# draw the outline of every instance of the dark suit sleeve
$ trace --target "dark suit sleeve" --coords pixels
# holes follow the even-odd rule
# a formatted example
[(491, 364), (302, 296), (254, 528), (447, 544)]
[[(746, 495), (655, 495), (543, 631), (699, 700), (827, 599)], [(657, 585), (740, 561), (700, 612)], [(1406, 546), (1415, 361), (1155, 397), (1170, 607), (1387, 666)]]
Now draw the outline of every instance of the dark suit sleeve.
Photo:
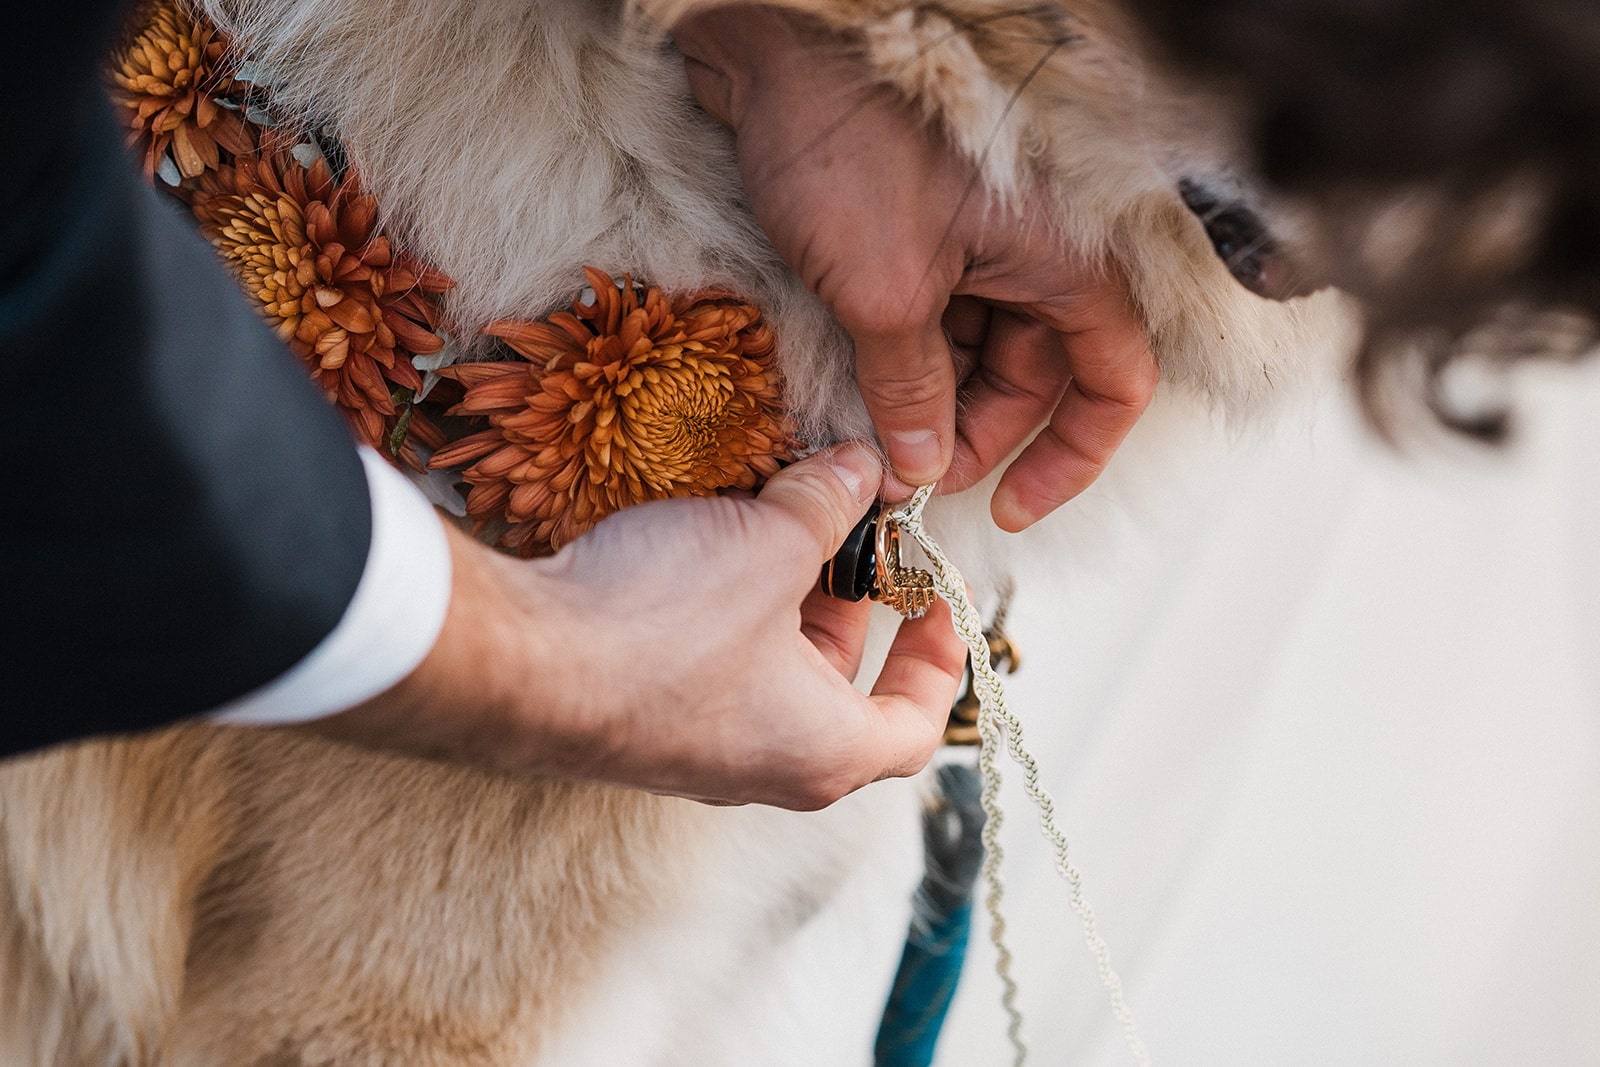
[(0, 184), (0, 401), (8, 447), (0, 569), (0, 755), (87, 735), (149, 727), (206, 710), (266, 683), (301, 659), (338, 623), (361, 577), (372, 529), (365, 477), (348, 431), (175, 208), (142, 186), (99, 88), (98, 65), (119, 13), (111, 3), (27, 5), (10, 22), (0, 141), (16, 151), (14, 170)]

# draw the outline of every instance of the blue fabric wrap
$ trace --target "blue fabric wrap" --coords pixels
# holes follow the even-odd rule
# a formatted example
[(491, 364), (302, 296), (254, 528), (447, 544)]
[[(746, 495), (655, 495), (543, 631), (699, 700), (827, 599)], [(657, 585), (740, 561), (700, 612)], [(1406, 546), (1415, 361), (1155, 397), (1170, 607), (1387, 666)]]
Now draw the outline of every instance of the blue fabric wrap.
[(970, 900), (934, 917), (932, 924), (924, 930), (914, 928), (906, 944), (875, 1043), (875, 1067), (928, 1067), (932, 1064), (935, 1046), (956, 989), (964, 961), (971, 927), (972, 907)]

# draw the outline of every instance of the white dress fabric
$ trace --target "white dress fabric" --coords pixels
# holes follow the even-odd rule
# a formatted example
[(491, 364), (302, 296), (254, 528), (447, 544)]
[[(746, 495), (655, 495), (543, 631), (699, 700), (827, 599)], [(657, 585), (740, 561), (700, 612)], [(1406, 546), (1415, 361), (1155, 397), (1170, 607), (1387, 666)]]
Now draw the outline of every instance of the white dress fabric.
[[(1600, 1062), (1600, 471), (1600, 372), (1543, 369), (1521, 375), (1518, 443), (1501, 454), (1434, 439), (1397, 454), (1374, 439), (1346, 396), (1330, 396), (1309, 423), (1233, 441), (1197, 431), (1203, 420), (1153, 420), (1118, 461), (1150, 475), (1150, 485), (1113, 477), (1080, 506), (1099, 526), (1068, 570), (1024, 576), (1008, 627), (1026, 657), (1007, 694), (1025, 726), (1155, 1064), (1466, 1065)], [(1131, 1063), (1015, 772), (1005, 793), (1009, 931), (1033, 1064)], [(982, 911), (937, 1063), (950, 1067), (1011, 1062)]]

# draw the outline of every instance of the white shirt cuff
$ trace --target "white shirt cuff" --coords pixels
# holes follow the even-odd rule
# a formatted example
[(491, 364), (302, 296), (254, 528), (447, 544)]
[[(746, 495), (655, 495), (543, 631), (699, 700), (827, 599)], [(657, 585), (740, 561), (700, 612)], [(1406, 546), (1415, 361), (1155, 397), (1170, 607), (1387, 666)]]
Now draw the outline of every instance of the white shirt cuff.
[(369, 553), (357, 589), (340, 622), (305, 658), (272, 682), (209, 713), (211, 720), (229, 724), (278, 725), (309, 721), (345, 710), (385, 691), (411, 673), (431, 650), (443, 625), (451, 592), (450, 554), (444, 526), (420, 491), (369, 447), (360, 448), (372, 506), (372, 532)]

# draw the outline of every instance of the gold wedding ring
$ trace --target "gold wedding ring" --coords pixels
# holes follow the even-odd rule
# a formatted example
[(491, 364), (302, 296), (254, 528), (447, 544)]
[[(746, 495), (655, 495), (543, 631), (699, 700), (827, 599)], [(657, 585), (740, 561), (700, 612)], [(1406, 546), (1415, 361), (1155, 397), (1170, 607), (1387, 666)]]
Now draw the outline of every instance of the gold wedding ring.
[(890, 607), (908, 619), (920, 618), (932, 607), (937, 597), (931, 574), (922, 569), (903, 566), (901, 559), (901, 533), (898, 523), (886, 509), (879, 517), (875, 538), (875, 587), (872, 592), (873, 599)]

